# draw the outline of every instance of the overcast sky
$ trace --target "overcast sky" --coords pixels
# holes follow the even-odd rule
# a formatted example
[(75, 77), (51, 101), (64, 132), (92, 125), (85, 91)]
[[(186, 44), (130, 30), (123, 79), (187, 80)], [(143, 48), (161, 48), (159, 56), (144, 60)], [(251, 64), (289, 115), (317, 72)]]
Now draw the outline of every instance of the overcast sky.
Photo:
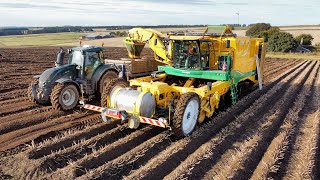
[(239, 18), (241, 24), (249, 24), (259, 22), (267, 22), (273, 25), (289, 25), (320, 24), (320, 0), (223, 0), (185, 0), (181, 1), (177, 0), (140, 0), (136, 1), (128, 0), (118, 0), (116, 1), (108, 0), (13, 0), (0, 0), (0, 26), (45, 26), (68, 25), (144, 25), (183, 24), (229, 24), (238, 23), (238, 17), (236, 13), (240, 13)]

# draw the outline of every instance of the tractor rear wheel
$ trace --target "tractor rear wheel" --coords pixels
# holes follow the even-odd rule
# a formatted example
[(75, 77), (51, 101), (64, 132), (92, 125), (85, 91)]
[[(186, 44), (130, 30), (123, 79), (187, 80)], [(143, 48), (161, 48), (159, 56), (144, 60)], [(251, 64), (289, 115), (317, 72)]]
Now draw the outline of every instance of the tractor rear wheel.
[(107, 107), (108, 103), (108, 99), (110, 99), (110, 98), (115, 91), (116, 89), (121, 88), (129, 87), (129, 83), (125, 80), (122, 78), (115, 78), (117, 79), (113, 79), (105, 85), (104, 89), (101, 96), (101, 107)]
[(79, 94), (78, 90), (76, 86), (72, 84), (59, 84), (61, 83), (57, 84), (53, 87), (51, 95), (51, 102), (54, 109), (61, 110), (70, 110), (74, 108), (78, 103), (79, 98)]
[(102, 95), (102, 93), (104, 89), (104, 88), (108, 82), (109, 82), (113, 79), (119, 78), (118, 77), (118, 73), (114, 71), (110, 70), (108, 70), (101, 78), (99, 82), (99, 95)]
[(191, 134), (194, 130), (197, 124), (199, 118), (200, 106), (200, 101), (199, 97), (196, 93), (190, 92), (189, 92), (182, 95), (177, 103), (173, 119), (173, 132), (179, 137), (187, 136)]

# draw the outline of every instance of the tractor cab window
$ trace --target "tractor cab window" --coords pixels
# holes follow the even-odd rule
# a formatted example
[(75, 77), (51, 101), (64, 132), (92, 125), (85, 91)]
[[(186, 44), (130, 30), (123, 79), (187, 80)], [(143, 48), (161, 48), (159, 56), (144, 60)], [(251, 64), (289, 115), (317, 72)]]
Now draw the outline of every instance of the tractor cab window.
[(84, 59), (82, 52), (78, 51), (74, 51), (73, 53), (69, 55), (69, 63), (71, 64), (75, 64), (79, 66), (83, 66), (83, 57)]
[(100, 61), (99, 54), (100, 53), (94, 52), (88, 52), (86, 53), (85, 62), (85, 66), (90, 66), (94, 64), (94, 63), (98, 61), (98, 62)]

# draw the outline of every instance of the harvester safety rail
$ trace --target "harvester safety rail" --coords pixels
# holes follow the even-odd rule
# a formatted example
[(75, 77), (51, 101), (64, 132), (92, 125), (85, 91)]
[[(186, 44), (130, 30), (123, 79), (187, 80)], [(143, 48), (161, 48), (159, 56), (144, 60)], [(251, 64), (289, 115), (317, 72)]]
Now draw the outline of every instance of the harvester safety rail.
[[(102, 115), (103, 120), (107, 122), (106, 118), (104, 117), (115, 118), (113, 119), (123, 120), (127, 118), (127, 117), (123, 115), (122, 111), (110, 108), (105, 108), (93, 105), (87, 104), (83, 104), (83, 106), (82, 107), (86, 109), (91, 110), (102, 113), (101, 115)], [(160, 117), (158, 120), (141, 116), (138, 116), (140, 123), (143, 123), (152, 125), (160, 127), (165, 128), (169, 127), (166, 119)], [(128, 114), (126, 113), (124, 112), (124, 114)]]

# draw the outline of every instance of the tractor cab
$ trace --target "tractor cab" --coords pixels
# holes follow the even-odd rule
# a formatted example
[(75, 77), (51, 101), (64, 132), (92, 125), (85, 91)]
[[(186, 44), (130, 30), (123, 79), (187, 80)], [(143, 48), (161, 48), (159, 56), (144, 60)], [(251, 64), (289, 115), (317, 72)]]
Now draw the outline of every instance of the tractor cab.
[(92, 76), (94, 71), (103, 63), (103, 49), (100, 47), (86, 46), (82, 46), (84, 47), (79, 47), (73, 48), (68, 50), (68, 64), (73, 64), (77, 65), (76, 68), (79, 72), (79, 78), (82, 79), (91, 79)]

